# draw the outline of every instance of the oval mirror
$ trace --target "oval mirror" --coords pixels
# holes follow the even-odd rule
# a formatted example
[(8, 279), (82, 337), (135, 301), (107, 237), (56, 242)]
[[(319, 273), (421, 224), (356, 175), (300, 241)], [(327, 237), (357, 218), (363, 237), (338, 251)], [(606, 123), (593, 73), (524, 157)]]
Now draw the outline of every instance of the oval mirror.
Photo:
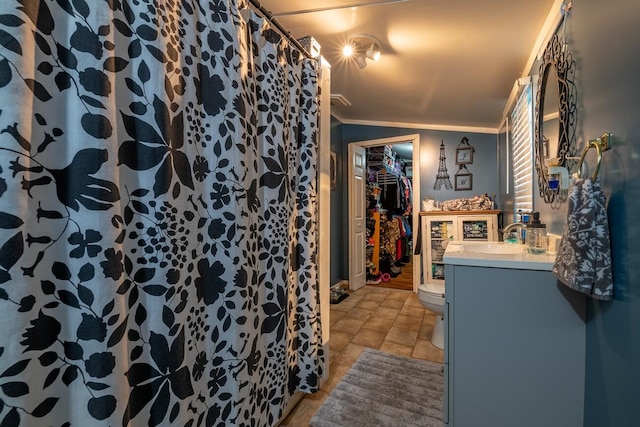
[(567, 157), (574, 157), (575, 143), (576, 95), (573, 79), (575, 72), (575, 61), (555, 34), (549, 42), (544, 52), (539, 69), (535, 114), (535, 166), (540, 196), (546, 203), (561, 202), (566, 199), (566, 192), (559, 191), (555, 185), (551, 186), (547, 166), (550, 162), (558, 166), (571, 170), (574, 161)]

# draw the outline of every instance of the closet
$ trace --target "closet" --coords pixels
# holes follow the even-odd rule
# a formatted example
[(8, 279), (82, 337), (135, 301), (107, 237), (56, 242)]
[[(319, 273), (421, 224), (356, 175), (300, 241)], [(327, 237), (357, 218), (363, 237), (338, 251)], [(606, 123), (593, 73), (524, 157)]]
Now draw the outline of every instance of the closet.
[(366, 202), (367, 207), (366, 228), (367, 284), (411, 290), (413, 289), (412, 255), (412, 233), (411, 226), (413, 213), (411, 175), (411, 157), (406, 155), (402, 156), (390, 145), (367, 148), (367, 165)]

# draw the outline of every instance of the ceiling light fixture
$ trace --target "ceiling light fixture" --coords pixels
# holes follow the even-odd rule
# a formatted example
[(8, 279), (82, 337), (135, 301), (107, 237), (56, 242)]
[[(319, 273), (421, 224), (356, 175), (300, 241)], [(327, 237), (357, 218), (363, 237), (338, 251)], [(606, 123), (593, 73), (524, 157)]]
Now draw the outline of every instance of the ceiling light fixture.
[(364, 69), (366, 66), (367, 65), (365, 56), (364, 56), (361, 54), (356, 54), (353, 56), (354, 60), (360, 69)]
[(374, 61), (379, 61), (380, 57), (381, 54), (379, 45), (377, 44), (372, 43), (366, 52), (366, 57)]
[(367, 59), (377, 61), (380, 59), (381, 51), (381, 44), (379, 40), (373, 36), (368, 34), (359, 34), (350, 38), (348, 44), (343, 47), (343, 55), (346, 57), (352, 57), (360, 69), (364, 69), (367, 64)]

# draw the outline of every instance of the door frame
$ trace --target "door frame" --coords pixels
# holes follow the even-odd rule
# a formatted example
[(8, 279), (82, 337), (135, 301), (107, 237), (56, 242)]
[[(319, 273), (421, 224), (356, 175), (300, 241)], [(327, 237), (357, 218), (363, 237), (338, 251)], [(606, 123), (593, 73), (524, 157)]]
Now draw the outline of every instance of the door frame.
[[(412, 157), (412, 177), (411, 181), (412, 187), (412, 246), (413, 252), (411, 255), (413, 258), (413, 292), (417, 292), (420, 282), (421, 270), (420, 255), (414, 255), (415, 249), (419, 243), (417, 239), (421, 198), (420, 193), (420, 134), (409, 134), (395, 137), (384, 138), (371, 140), (360, 141), (349, 143), (349, 180), (351, 180), (351, 166), (354, 160), (352, 145), (359, 147), (368, 148), (376, 146), (391, 145), (402, 143), (412, 143), (413, 150)], [(354, 243), (351, 220), (349, 222), (349, 259), (353, 251), (352, 246)], [(355, 214), (354, 210), (354, 203), (348, 203), (349, 214), (349, 218), (353, 218)], [(353, 263), (349, 261), (349, 277), (351, 277), (351, 270)]]

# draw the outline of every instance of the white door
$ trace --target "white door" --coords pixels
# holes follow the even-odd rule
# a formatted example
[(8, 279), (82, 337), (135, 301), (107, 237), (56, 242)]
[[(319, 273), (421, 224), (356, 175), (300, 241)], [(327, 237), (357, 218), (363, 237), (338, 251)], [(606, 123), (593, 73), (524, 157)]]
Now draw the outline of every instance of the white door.
[(366, 282), (366, 204), (365, 189), (366, 167), (366, 149), (361, 147), (349, 144), (349, 191), (348, 195), (350, 207), (349, 236), (349, 287), (351, 291), (356, 290), (364, 286)]

